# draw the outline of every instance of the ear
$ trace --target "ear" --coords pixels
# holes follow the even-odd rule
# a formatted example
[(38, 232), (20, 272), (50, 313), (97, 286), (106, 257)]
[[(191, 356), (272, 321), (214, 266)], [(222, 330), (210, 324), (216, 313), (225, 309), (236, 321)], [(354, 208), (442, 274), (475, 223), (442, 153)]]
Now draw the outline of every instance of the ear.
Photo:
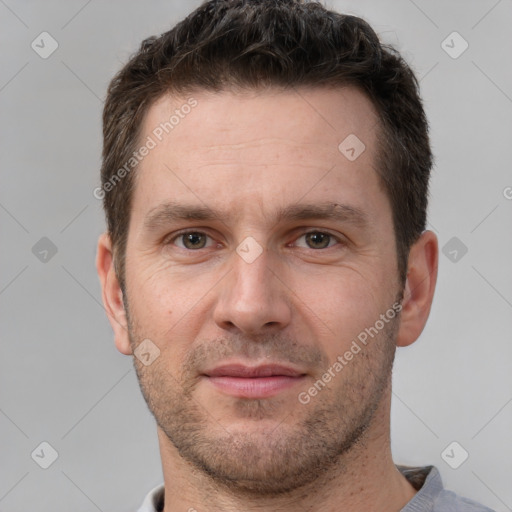
[(436, 235), (430, 231), (424, 231), (417, 241), (411, 248), (409, 255), (407, 276), (402, 305), (400, 325), (397, 338), (397, 346), (407, 346), (413, 343), (420, 335), (423, 330), (429, 315), (437, 279), (438, 261), (438, 243)]
[(123, 294), (114, 268), (112, 247), (111, 240), (108, 234), (104, 233), (99, 237), (97, 249), (96, 266), (102, 289), (102, 300), (110, 323), (114, 332), (115, 344), (118, 350), (125, 355), (131, 355), (132, 353), (128, 332), (128, 323), (123, 301)]

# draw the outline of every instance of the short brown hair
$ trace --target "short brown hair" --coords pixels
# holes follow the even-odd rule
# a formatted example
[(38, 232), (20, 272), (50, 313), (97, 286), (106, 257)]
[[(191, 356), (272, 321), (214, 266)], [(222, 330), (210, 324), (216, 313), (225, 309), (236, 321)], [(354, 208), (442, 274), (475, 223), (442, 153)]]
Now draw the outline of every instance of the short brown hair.
[(124, 263), (134, 183), (134, 173), (128, 173), (112, 187), (105, 187), (132, 156), (138, 142), (144, 117), (151, 105), (165, 94), (199, 90), (219, 91), (231, 88), (281, 87), (286, 88), (354, 85), (367, 95), (378, 112), (380, 123), (377, 171), (392, 207), (399, 271), (402, 283), (406, 276), (409, 249), (425, 228), (429, 176), (433, 161), (428, 134), (428, 125), (420, 97), (418, 81), (409, 67), (394, 48), (382, 44), (373, 29), (361, 18), (329, 11), (319, 3), (302, 0), (208, 0), (171, 30), (143, 41), (139, 50), (117, 74), (109, 85), (103, 115), (103, 160), (101, 172), (104, 205), (109, 233), (112, 240), (117, 275), (124, 290)]

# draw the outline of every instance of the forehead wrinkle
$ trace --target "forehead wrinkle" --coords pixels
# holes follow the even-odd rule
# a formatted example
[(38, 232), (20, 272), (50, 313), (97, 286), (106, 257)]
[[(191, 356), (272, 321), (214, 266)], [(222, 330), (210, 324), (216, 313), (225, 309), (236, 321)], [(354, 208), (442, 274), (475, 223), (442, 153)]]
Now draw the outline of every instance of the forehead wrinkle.
[(178, 144), (173, 153), (174, 160), (197, 169), (213, 164), (222, 165), (236, 165), (261, 166), (290, 163), (289, 165), (315, 168), (319, 166), (324, 166), (337, 161), (341, 155), (338, 150), (338, 143), (326, 141), (313, 141), (281, 139), (268, 142), (272, 139), (267, 139), (263, 144), (256, 141), (237, 143), (210, 144), (206, 143), (193, 145), (187, 140), (182, 144)]

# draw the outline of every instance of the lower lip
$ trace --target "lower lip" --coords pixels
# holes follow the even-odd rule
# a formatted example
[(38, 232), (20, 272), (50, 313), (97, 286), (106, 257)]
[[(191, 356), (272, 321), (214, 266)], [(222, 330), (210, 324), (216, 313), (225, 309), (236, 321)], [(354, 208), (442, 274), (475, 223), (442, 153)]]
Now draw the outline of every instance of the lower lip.
[(242, 398), (265, 398), (273, 396), (292, 387), (298, 383), (303, 381), (304, 376), (299, 376), (295, 377), (289, 376), (276, 376), (248, 378), (220, 376), (218, 377), (207, 377), (210, 382), (218, 389), (229, 395)]

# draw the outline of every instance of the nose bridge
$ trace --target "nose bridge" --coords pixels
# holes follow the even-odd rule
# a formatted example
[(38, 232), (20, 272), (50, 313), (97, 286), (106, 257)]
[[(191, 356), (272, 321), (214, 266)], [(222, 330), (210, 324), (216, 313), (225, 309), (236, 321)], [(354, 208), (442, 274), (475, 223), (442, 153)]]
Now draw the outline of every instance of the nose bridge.
[(237, 253), (233, 258), (233, 275), (234, 283), (232, 291), (234, 296), (242, 303), (248, 300), (251, 301), (257, 298), (271, 297), (266, 292), (270, 284), (269, 279), (272, 274), (269, 267), (269, 257), (268, 252), (262, 249), (259, 255), (254, 252), (257, 250), (250, 246), (250, 242), (243, 242), (237, 249)]
[(275, 262), (272, 254), (262, 248), (255, 245), (255, 240), (245, 240), (238, 246), (236, 251), (232, 254), (230, 263), (232, 271), (224, 284), (216, 306), (214, 315), (216, 323), (224, 329), (231, 329), (235, 328), (245, 332), (254, 332), (271, 326), (284, 328), (289, 322), (291, 314), (283, 286), (275, 276), (272, 267)]

